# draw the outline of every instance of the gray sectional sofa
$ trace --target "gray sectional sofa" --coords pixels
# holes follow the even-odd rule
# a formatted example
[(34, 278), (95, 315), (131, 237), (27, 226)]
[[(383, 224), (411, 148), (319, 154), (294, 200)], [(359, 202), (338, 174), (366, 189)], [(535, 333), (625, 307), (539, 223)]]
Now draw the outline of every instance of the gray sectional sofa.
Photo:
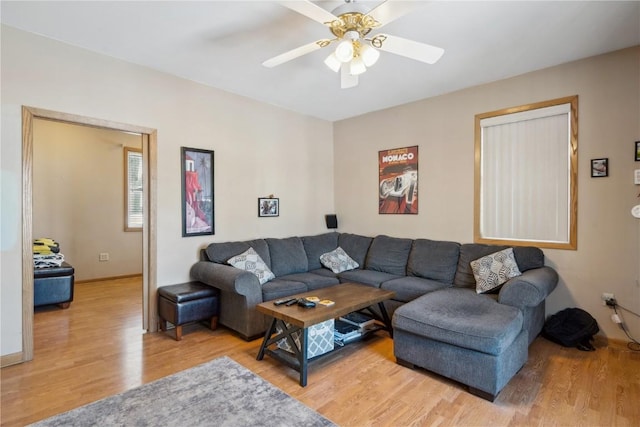
[[(425, 368), (468, 385), (472, 391), (491, 401), (526, 361), (528, 346), (540, 332), (544, 324), (545, 300), (557, 285), (558, 275), (552, 268), (544, 265), (544, 255), (540, 249), (532, 247), (514, 247), (513, 252), (522, 275), (509, 280), (496, 292), (489, 295), (476, 293), (471, 261), (506, 248), (502, 246), (390, 237), (381, 235), (375, 238), (347, 233), (328, 233), (313, 236), (259, 239), (241, 242), (213, 243), (203, 250), (202, 259), (191, 267), (191, 277), (221, 291), (220, 323), (234, 330), (246, 340), (263, 336), (269, 320), (254, 309), (258, 303), (341, 283), (354, 282), (395, 291), (394, 299), (384, 303), (393, 320), (395, 356), (400, 364)], [(250, 248), (257, 252), (276, 277), (261, 286), (255, 274), (225, 264), (228, 260)], [(361, 267), (336, 274), (320, 264), (320, 255), (331, 251), (340, 246)]]

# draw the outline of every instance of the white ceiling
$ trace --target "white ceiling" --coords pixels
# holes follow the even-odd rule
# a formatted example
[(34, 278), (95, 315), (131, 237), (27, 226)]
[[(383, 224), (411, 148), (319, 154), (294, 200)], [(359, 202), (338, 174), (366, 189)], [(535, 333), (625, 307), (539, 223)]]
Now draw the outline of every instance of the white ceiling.
[[(318, 118), (334, 121), (481, 84), (587, 57), (640, 44), (640, 1), (549, 1), (466, 1), (424, 1), (424, 7), (385, 26), (383, 32), (444, 48), (446, 53), (435, 65), (429, 65), (384, 52), (377, 63), (361, 76), (359, 87), (340, 90), (340, 78), (323, 64), (331, 46), (271, 69), (261, 66), (264, 60), (304, 44), (332, 36), (327, 28), (272, 1), (106, 1), (1, 1), (1, 23), (107, 55)], [(318, 5), (330, 11), (343, 3), (339, 1), (315, 1)], [(372, 8), (382, 1), (361, 0)]]

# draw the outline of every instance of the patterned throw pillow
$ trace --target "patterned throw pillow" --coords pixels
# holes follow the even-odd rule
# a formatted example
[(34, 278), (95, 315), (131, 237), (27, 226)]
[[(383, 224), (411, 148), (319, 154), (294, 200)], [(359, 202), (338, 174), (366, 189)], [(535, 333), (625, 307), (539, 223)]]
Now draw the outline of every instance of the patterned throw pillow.
[(275, 276), (255, 250), (251, 247), (244, 252), (229, 259), (227, 263), (234, 267), (251, 272), (258, 278), (260, 285), (264, 284), (275, 277)]
[(510, 279), (522, 274), (519, 269), (514, 257), (513, 248), (508, 248), (475, 260), (470, 263), (476, 282), (476, 291), (478, 294), (487, 292), (496, 289)]
[(330, 269), (335, 273), (339, 273), (345, 271), (355, 269), (359, 267), (359, 264), (351, 258), (349, 256), (341, 247), (337, 247), (336, 249), (330, 252), (324, 254), (320, 256), (321, 264)]

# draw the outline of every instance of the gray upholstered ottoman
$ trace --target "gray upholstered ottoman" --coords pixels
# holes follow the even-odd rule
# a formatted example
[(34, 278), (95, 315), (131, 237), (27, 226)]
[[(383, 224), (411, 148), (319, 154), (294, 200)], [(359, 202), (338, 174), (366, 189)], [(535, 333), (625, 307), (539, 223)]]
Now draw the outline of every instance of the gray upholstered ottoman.
[(34, 293), (34, 307), (51, 304), (55, 304), (64, 309), (68, 309), (74, 297), (74, 268), (66, 262), (62, 262), (61, 266), (56, 266), (41, 268), (34, 268), (34, 283), (33, 287)]
[(527, 334), (523, 329), (523, 316), (519, 309), (499, 303), (489, 296), (477, 295), (473, 289), (449, 288), (429, 293), (402, 306), (395, 311), (393, 318), (394, 340), (394, 353), (399, 364), (411, 367), (421, 367), (467, 385), (470, 392), (491, 401), (525, 363), (528, 355)]
[(158, 290), (158, 312), (160, 319), (160, 327), (163, 332), (167, 330), (167, 321), (171, 323), (175, 326), (175, 340), (182, 340), (182, 325), (193, 322), (210, 319), (210, 326), (212, 330), (216, 329), (219, 311), (219, 291), (212, 287), (199, 282), (195, 281), (185, 283), (161, 287)]

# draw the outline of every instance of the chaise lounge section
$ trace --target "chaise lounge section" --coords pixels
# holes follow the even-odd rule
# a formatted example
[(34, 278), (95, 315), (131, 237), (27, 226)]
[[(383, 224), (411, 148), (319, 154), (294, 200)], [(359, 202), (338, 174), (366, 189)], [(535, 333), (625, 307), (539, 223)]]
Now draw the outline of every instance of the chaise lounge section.
[(557, 273), (552, 268), (544, 266), (544, 257), (541, 250), (532, 247), (514, 248), (514, 256), (522, 274), (507, 281), (495, 294), (476, 294), (475, 278), (470, 265), (472, 261), (506, 248), (489, 245), (462, 244), (453, 287), (437, 290), (414, 300), (397, 309), (393, 317), (394, 339), (394, 353), (399, 364), (411, 367), (421, 367), (468, 385), (471, 392), (493, 402), (499, 392), (526, 362), (528, 355), (528, 347), (543, 328), (545, 314), (544, 303), (546, 298), (554, 289), (558, 280)]

